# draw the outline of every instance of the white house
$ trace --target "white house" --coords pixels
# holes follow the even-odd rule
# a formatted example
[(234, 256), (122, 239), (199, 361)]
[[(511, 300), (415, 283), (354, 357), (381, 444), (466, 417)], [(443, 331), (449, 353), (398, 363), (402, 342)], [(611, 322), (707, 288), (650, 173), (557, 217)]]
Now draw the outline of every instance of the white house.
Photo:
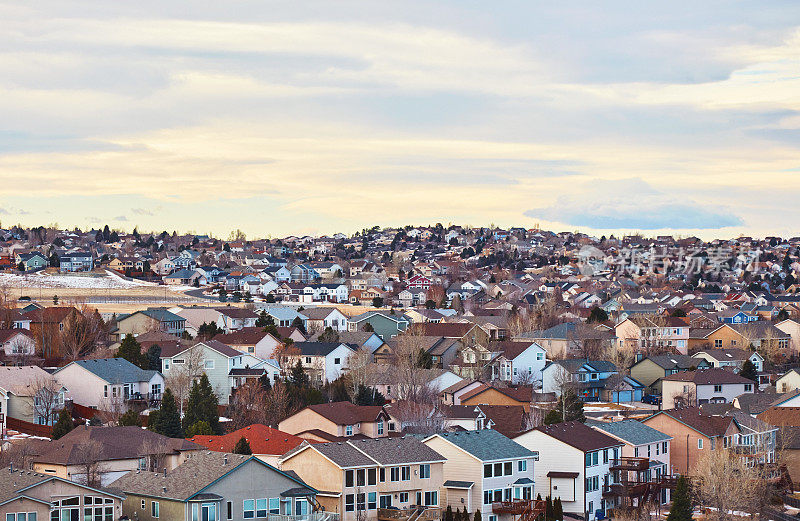
[(159, 371), (145, 370), (122, 358), (75, 360), (52, 374), (60, 384), (67, 388), (73, 401), (82, 405), (102, 409), (126, 409), (131, 402), (140, 400), (148, 402), (159, 400), (164, 389), (164, 377)]
[(7, 358), (22, 358), (26, 356), (31, 356), (35, 355), (36, 343), (29, 330), (25, 329), (6, 329), (0, 331), (0, 347)]
[(754, 392), (754, 382), (728, 370), (712, 368), (711, 369), (681, 372), (667, 376), (662, 381), (662, 404), (664, 409), (671, 409), (677, 406), (689, 407), (702, 405), (706, 403), (731, 403), (740, 395)]
[(528, 340), (514, 340), (497, 343), (502, 353), (492, 361), (492, 379), (497, 379), (515, 384), (523, 383), (528, 384), (542, 381), (542, 372), (546, 363), (546, 350), (536, 342)]
[(217, 326), (227, 333), (247, 327), (255, 327), (256, 320), (258, 319), (258, 315), (250, 309), (234, 307), (216, 308), (216, 310), (219, 314), (217, 321)]
[(535, 493), (545, 497), (560, 498), (564, 512), (595, 519), (598, 511), (603, 511), (614, 506), (615, 501), (607, 502), (603, 499), (603, 486), (610, 485), (612, 478), (611, 466), (612, 461), (619, 458), (623, 443), (616, 439), (576, 421), (572, 421), (545, 426), (541, 426), (517, 436), (514, 441), (527, 448), (539, 451), (539, 460), (536, 465), (534, 480), (536, 484)]
[(295, 342), (293, 346), (298, 349), (299, 353), (291, 356), (290, 364), (294, 364), (299, 361), (314, 383), (321, 384), (334, 381), (345, 372), (348, 366), (348, 358), (356, 351), (355, 347), (345, 343), (335, 342)]
[(334, 307), (316, 307), (314, 308), (308, 308), (303, 310), (303, 315), (307, 316), (307, 324), (306, 326), (309, 331), (323, 331), (329, 327), (335, 331), (340, 332), (348, 331), (348, 317)]

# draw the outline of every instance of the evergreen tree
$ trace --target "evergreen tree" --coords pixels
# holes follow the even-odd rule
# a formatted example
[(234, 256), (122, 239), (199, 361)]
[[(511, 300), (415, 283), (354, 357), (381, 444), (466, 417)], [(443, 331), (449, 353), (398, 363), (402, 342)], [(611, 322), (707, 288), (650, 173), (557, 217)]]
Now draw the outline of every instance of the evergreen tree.
[(298, 316), (292, 321), (291, 326), (297, 328), (303, 335), (307, 334), (305, 326), (302, 319)]
[(477, 509), (474, 514), (473, 519), (473, 521), (481, 521), (481, 514), (480, 509)]
[(197, 435), (211, 435), (215, 434), (212, 430), (209, 424), (205, 420), (200, 420), (191, 425), (185, 429), (185, 438), (191, 438)]
[(141, 427), (141, 423), (139, 414), (135, 409), (130, 409), (121, 415), (118, 421), (118, 426), (137, 426)]
[(354, 399), (354, 403), (358, 405), (384, 405), (386, 401), (385, 397), (375, 387), (368, 387), (361, 384), (358, 389), (358, 391)]
[(162, 350), (158, 344), (153, 344), (148, 350), (146, 354), (148, 361), (148, 365), (147, 369), (151, 370), (155, 370), (160, 372), (162, 370), (161, 365), (160, 356)]
[(463, 512), (461, 515), (461, 520), (464, 521), (469, 521), (469, 515), (467, 511), (466, 506), (463, 507)]
[(672, 505), (666, 521), (692, 521), (692, 513), (693, 509), (691, 499), (689, 484), (685, 476), (679, 476), (676, 488), (672, 496)]
[(53, 425), (52, 432), (52, 439), (56, 440), (62, 437), (71, 431), (74, 427), (73, 421), (70, 413), (65, 409), (61, 409), (58, 416), (57, 422)]
[(554, 519), (557, 521), (563, 521), (563, 506), (560, 497), (555, 499), (553, 509), (554, 507)]
[(306, 388), (310, 386), (310, 380), (308, 376), (303, 369), (302, 365), (299, 358), (296, 363), (292, 368), (289, 377), (289, 383), (299, 388)]
[(452, 508), (450, 505), (448, 505), (445, 512), (444, 516), (443, 521), (454, 521), (454, 518)]
[(149, 366), (149, 360), (147, 356), (141, 352), (141, 346), (131, 334), (127, 334), (121, 343), (115, 355), (116, 357), (125, 359), (137, 366), (143, 369), (147, 369)]
[(587, 320), (588, 323), (597, 322), (606, 322), (609, 318), (607, 312), (603, 309), (597, 306), (592, 308), (592, 309)]
[(757, 370), (754, 364), (747, 358), (743, 364), (739, 374), (741, 377), (746, 378), (753, 381), (757, 381)]
[(233, 450), (233, 454), (251, 455), (252, 451), (249, 443), (243, 435), (238, 441), (235, 446)]
[(585, 421), (585, 417), (583, 411), (583, 403), (577, 395), (574, 390), (567, 389), (560, 396), (555, 408), (546, 415), (544, 421), (546, 425), (568, 421)]
[(546, 498), (546, 502), (545, 519), (549, 521), (553, 521), (553, 511), (554, 513), (553, 506), (553, 502), (551, 496), (548, 495)]
[(169, 437), (176, 438), (182, 437), (182, 432), (180, 414), (176, 404), (174, 396), (171, 389), (167, 388), (163, 395), (159, 411), (153, 411), (150, 416), (149, 429), (155, 432)]
[(347, 390), (347, 386), (342, 378), (338, 378), (330, 384), (329, 391), (329, 397), (330, 401), (335, 402), (346, 401), (350, 401), (351, 399)]
[(218, 400), (208, 379), (207, 375), (203, 373), (198, 381), (193, 382), (189, 395), (186, 409), (183, 420), (183, 427), (186, 429), (201, 421), (205, 421), (210, 427), (213, 434), (221, 434), (219, 419)]

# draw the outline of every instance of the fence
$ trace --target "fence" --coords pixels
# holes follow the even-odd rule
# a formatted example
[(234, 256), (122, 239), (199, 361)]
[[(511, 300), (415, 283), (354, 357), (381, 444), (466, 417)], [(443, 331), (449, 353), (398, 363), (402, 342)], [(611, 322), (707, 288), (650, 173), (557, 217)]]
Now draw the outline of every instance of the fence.
[(41, 425), (24, 421), (16, 418), (6, 417), (6, 425), (7, 429), (15, 430), (19, 432), (31, 435), (50, 438), (52, 437), (52, 426)]

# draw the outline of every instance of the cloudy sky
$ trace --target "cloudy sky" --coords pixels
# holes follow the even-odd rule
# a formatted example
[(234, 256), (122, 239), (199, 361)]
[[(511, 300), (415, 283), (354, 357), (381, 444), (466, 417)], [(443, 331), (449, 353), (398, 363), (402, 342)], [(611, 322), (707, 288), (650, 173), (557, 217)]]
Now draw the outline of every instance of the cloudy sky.
[(541, 227), (559, 230), (698, 234), (705, 237), (799, 233), (800, 150), (800, 2), (675, 1), (671, 2), (401, 1), (243, 2), (139, 0), (132, 2), (40, 0), (0, 4), (0, 222), (88, 227), (106, 224), (122, 229), (195, 231), (223, 235), (238, 227), (253, 236), (356, 231), (366, 226), (433, 223)]

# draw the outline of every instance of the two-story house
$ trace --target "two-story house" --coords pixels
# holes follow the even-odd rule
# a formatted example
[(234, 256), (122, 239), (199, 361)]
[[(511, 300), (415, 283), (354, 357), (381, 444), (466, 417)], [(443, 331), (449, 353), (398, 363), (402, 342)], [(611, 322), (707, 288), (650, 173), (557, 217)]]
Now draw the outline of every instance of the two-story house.
[(754, 382), (738, 375), (731, 371), (711, 368), (713, 369), (680, 372), (666, 377), (662, 381), (662, 404), (664, 409), (670, 409), (680, 406), (696, 406), (708, 403), (731, 403), (737, 397), (743, 394), (754, 392)]
[(747, 359), (753, 364), (758, 372), (763, 371), (764, 358), (757, 352), (743, 349), (728, 348), (730, 349), (707, 349), (697, 352), (692, 355), (693, 359), (704, 360), (712, 367), (717, 368), (729, 368), (737, 372), (741, 371), (742, 366)]
[(606, 386), (606, 382), (611, 376), (619, 374), (617, 368), (612, 362), (601, 360), (573, 359), (566, 359), (549, 362), (542, 371), (542, 392), (552, 392), (560, 396), (563, 387), (566, 383), (573, 387), (581, 398), (586, 401), (595, 401), (600, 400)]
[(80, 272), (91, 271), (93, 268), (93, 257), (91, 252), (79, 251), (72, 252), (65, 252), (57, 254), (59, 262), (59, 272)]
[(511, 340), (495, 344), (501, 351), (501, 355), (495, 358), (490, 363), (492, 379), (497, 379), (514, 384), (533, 384), (542, 380), (542, 372), (546, 363), (546, 350), (535, 342), (528, 340)]
[(612, 483), (613, 477), (611, 466), (620, 456), (623, 443), (605, 433), (595, 430), (580, 422), (573, 421), (541, 426), (519, 435), (513, 440), (525, 447), (539, 451), (539, 460), (536, 466), (535, 478), (537, 494), (561, 499), (564, 512), (585, 516), (591, 520), (596, 518), (598, 513), (615, 506), (616, 502), (603, 499), (603, 488)]
[(76, 360), (52, 373), (60, 384), (67, 388), (73, 401), (85, 406), (106, 410), (124, 410), (134, 402), (146, 403), (151, 405), (159, 401), (165, 388), (163, 375), (158, 371), (142, 369), (123, 358)]
[[(312, 444), (306, 443), (281, 458), (280, 467), (285, 471), (293, 471), (314, 488), (326, 491), (319, 494), (318, 499), (326, 511), (338, 512), (343, 520), (384, 518), (392, 513), (402, 518), (410, 517), (413, 511), (422, 520), (440, 519), (441, 493), (444, 481), (445, 457), (414, 437), (390, 438), (350, 440), (343, 442)], [(412, 505), (426, 508), (424, 512), (417, 514)]]
[(348, 366), (348, 358), (357, 351), (356, 347), (342, 342), (296, 342), (292, 346), (293, 353), (287, 355), (288, 363), (293, 366), (299, 361), (301, 365), (313, 383), (319, 385), (336, 380), (344, 373)]
[(242, 352), (216, 340), (203, 341), (186, 348), (182, 348), (176, 352), (170, 351), (162, 351), (161, 358), (162, 368), (164, 376), (168, 378), (172, 375), (184, 373), (196, 378), (205, 373), (220, 403), (225, 405), (229, 403), (232, 387), (231, 379), (244, 376), (236, 374), (238, 370), (258, 367), (264, 362), (260, 359)]
[(0, 403), (3, 428), (7, 423), (7, 419), (11, 418), (41, 425), (52, 425), (63, 407), (67, 396), (67, 389), (48, 372), (37, 366), (2, 366), (0, 370)]
[(219, 314), (217, 320), (216, 325), (226, 333), (239, 330), (248, 327), (255, 327), (258, 316), (254, 311), (245, 308), (229, 307), (215, 308)]
[(661, 394), (661, 386), (663, 378), (680, 372), (699, 369), (701, 370), (710, 368), (712, 366), (706, 360), (698, 358), (694, 358), (688, 355), (670, 354), (664, 354), (660, 355), (653, 355), (643, 358), (630, 367), (630, 375), (638, 381), (645, 385), (652, 394)]
[(160, 331), (177, 336), (181, 336), (185, 330), (186, 319), (163, 308), (148, 308), (148, 309), (137, 311), (131, 314), (123, 315), (118, 315), (116, 323), (116, 327), (109, 332), (110, 337), (116, 341), (120, 341), (128, 334), (135, 336), (152, 331)]
[(312, 405), (308, 406), (280, 422), (278, 427), (281, 431), (314, 441), (332, 441), (359, 435), (363, 437), (376, 438), (384, 437), (389, 435), (389, 424), (390, 417), (383, 406), (362, 406), (343, 401)]
[(334, 307), (317, 307), (315, 308), (308, 308), (303, 310), (303, 314), (307, 317), (307, 328), (309, 332), (315, 331), (320, 332), (329, 327), (334, 331), (340, 332), (344, 332), (348, 330), (348, 317)]
[(293, 474), (281, 471), (253, 456), (207, 451), (200, 451), (172, 470), (164, 472), (130, 472), (115, 482), (114, 487), (126, 494), (122, 509), (126, 518), (144, 521), (156, 521), (161, 519), (173, 521), (215, 521), (222, 520), (243, 521), (247, 519), (265, 519), (272, 515), (280, 515), (282, 519), (304, 519), (308, 521), (322, 521), (329, 518), (322, 512), (314, 511), (317, 491)]
[(410, 319), (404, 315), (397, 315), (380, 312), (367, 312), (350, 318), (348, 322), (348, 327), (350, 331), (364, 331), (368, 323), (371, 330), (375, 332), (382, 340), (387, 341), (395, 337), (407, 329), (411, 323)]
[(444, 468), (444, 488), (446, 496), (442, 503), (442, 507), (465, 508), (470, 514), (480, 509), (482, 517), (490, 521), (512, 520), (514, 500), (530, 501), (535, 498), (534, 483), (534, 462), (539, 457), (538, 448), (532, 450), (491, 429), (472, 431), (462, 431), (434, 434), (424, 439), (424, 443), (447, 459)]
[(624, 443), (621, 449), (621, 458), (613, 463), (611, 469), (617, 473), (612, 482), (623, 486), (613, 487), (606, 487), (604, 492), (620, 500), (629, 496), (627, 484), (649, 483), (658, 488), (658, 497), (662, 505), (670, 501), (670, 490), (661, 479), (671, 475), (670, 448), (672, 437), (635, 420), (623, 420), (614, 422), (590, 422), (590, 426)]
[(615, 326), (615, 333), (617, 338), (618, 348), (630, 350), (637, 352), (650, 352), (650, 350), (673, 350), (680, 354), (687, 354), (689, 339), (689, 324), (688, 319), (679, 317), (667, 317), (660, 315), (637, 315), (623, 320)]

